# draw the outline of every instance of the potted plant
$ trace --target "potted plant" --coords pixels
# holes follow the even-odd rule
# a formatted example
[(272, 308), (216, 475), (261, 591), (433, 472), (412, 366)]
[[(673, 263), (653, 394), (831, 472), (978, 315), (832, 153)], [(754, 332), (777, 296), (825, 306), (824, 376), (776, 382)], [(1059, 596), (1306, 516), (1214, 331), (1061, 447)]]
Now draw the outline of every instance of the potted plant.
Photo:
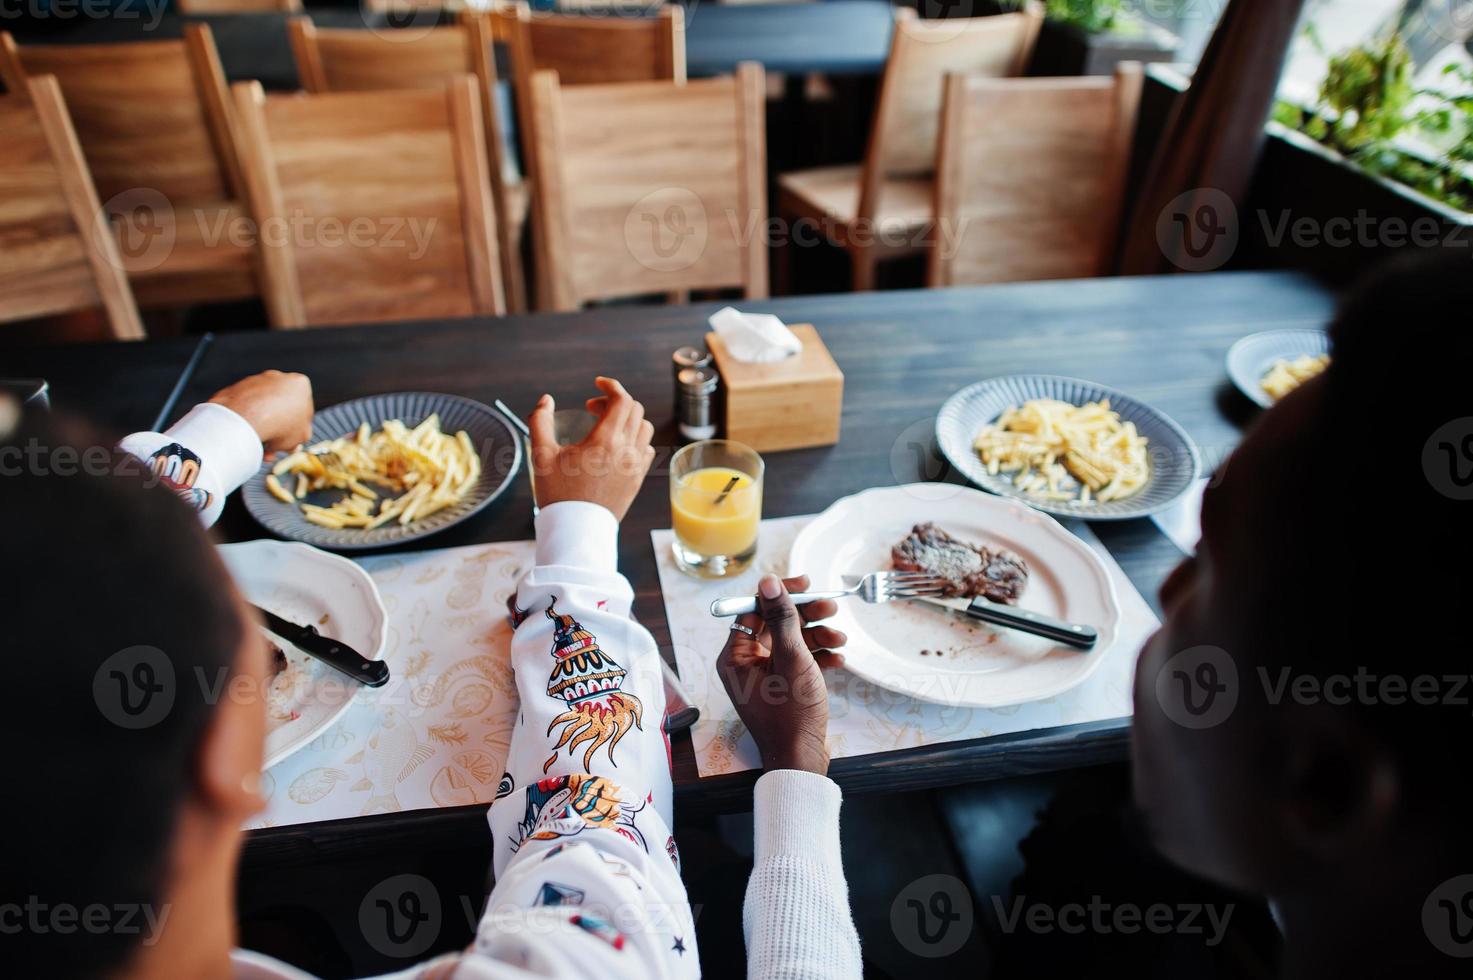
[[(1036, 76), (1111, 75), (1120, 62), (1135, 61), (1146, 63), (1175, 61), (1180, 41), (1170, 31), (1144, 20), (1129, 10), (1128, 0), (1044, 0), (1046, 17), (1028, 74)], [(1013, 11), (1022, 7), (1025, 0), (982, 0), (975, 5), (975, 13), (983, 14)], [(970, 5), (964, 2), (954, 10), (957, 16), (964, 15)]]
[[(1463, 94), (1418, 89), (1400, 40), (1392, 36), (1335, 56), (1313, 96), (1302, 106), (1280, 101), (1268, 126), (1269, 138), (1246, 200), (1239, 205), (1240, 242), (1232, 264), (1240, 268), (1293, 268), (1308, 271), (1330, 284), (1351, 286), (1386, 259), (1410, 248), (1473, 248), (1473, 190), (1466, 177), (1468, 161), (1473, 157), (1473, 99)], [(1450, 69), (1465, 84), (1464, 92), (1473, 90), (1473, 79), (1465, 69)], [(1162, 75), (1147, 84), (1162, 84)]]
[(1315, 104), (1303, 107), (1280, 101), (1273, 116), (1280, 135), (1302, 134), (1333, 156), (1375, 180), (1393, 183), (1423, 201), (1431, 211), (1466, 224), (1473, 207), (1473, 182), (1468, 179), (1473, 158), (1473, 80), (1473, 70), (1458, 64), (1449, 65), (1442, 74), (1457, 90), (1415, 86), (1411, 56), (1399, 33), (1394, 34), (1348, 50), (1331, 58)]

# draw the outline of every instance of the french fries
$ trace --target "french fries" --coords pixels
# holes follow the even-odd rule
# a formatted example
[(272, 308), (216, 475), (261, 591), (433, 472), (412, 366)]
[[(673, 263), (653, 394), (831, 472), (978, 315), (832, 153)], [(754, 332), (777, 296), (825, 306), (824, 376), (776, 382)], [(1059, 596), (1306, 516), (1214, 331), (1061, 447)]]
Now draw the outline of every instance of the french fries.
[[(399, 420), (388, 420), (375, 432), (365, 422), (354, 435), (300, 448), (277, 462), (265, 479), (267, 490), (279, 501), (299, 507), (306, 520), (321, 527), (374, 529), (393, 520), (403, 526), (428, 517), (463, 500), (481, 476), (481, 460), (466, 432), (443, 433), (437, 413), (410, 430)], [(343, 496), (327, 507), (303, 501), (308, 492), (332, 489), (343, 491)], [(296, 485), (290, 490), (281, 479), (294, 475)]]
[(1275, 403), (1280, 400), (1302, 384), (1321, 373), (1328, 367), (1330, 360), (1329, 355), (1312, 356), (1305, 354), (1293, 360), (1278, 359), (1259, 384)]
[(1076, 406), (1056, 400), (1040, 399), (1008, 408), (997, 421), (981, 428), (973, 445), (991, 475), (1014, 474), (1013, 485), (1020, 493), (1046, 500), (1090, 505), (1129, 497), (1146, 485), (1150, 476), (1146, 438), (1139, 435), (1133, 423), (1123, 422), (1107, 400)]

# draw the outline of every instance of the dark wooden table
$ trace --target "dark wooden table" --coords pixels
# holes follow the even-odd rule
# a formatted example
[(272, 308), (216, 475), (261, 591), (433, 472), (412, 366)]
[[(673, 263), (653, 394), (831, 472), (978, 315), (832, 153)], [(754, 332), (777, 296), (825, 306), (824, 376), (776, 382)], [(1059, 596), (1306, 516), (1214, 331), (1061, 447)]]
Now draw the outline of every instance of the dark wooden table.
[[(933, 419), (944, 398), (973, 381), (1013, 372), (1046, 372), (1083, 377), (1125, 390), (1170, 414), (1192, 434), (1209, 466), (1229, 452), (1256, 410), (1228, 384), (1222, 363), (1232, 341), (1259, 329), (1323, 325), (1332, 311), (1333, 297), (1310, 279), (1280, 272), (1223, 274), (824, 296), (745, 303), (744, 307), (816, 325), (847, 378), (842, 440), (834, 447), (768, 455), (765, 517), (820, 512), (837, 498), (869, 487), (952, 478), (930, 442)], [(488, 403), (497, 397), (524, 413), (545, 390), (568, 406), (591, 393), (594, 373), (617, 375), (646, 405), (665, 459), (676, 444), (668, 357), (673, 348), (700, 340), (715, 304), (684, 307), (616, 307), (576, 313), (219, 336), (185, 387), (176, 415), (242, 375), (273, 367), (311, 374), (319, 406), (374, 393), (416, 389), (464, 395)], [(1124, 758), (1128, 723), (1122, 719), (837, 760), (831, 772), (848, 793), (893, 791), (1076, 767)], [(479, 842), (484, 836), (484, 805), (369, 817), (252, 832), (247, 848), (251, 862), (310, 861), (374, 846), (374, 842), (426, 833)], [(619, 563), (636, 590), (636, 615), (668, 649), (668, 634), (649, 531), (670, 525), (666, 485), (658, 476), (649, 480), (622, 527)], [(1153, 524), (1145, 520), (1092, 526), (1148, 601), (1181, 555)], [(435, 548), (531, 537), (528, 481), (518, 478), (509, 493), (474, 518), (422, 543)], [(677, 804), (684, 813), (747, 808), (754, 773), (698, 779), (688, 737), (674, 739)], [(120, 373), (147, 362), (155, 344), (37, 352), (28, 363), (81, 379), (117, 351)], [(256, 538), (263, 533), (233, 497), (218, 528), (229, 539)], [(107, 398), (91, 397), (86, 404), (120, 427)], [(156, 346), (170, 363), (182, 363), (180, 344)], [(112, 381), (119, 412), (128, 413), (131, 402)], [(66, 404), (71, 388), (58, 385), (57, 400)]]
[(196, 366), (209, 342), (200, 337), (180, 337), (142, 343), (94, 344), (0, 350), (0, 377), (39, 377), (49, 381), (51, 402), (56, 409), (86, 415), (119, 436), (154, 426), (161, 415), (173, 415), (173, 395)]
[(768, 72), (796, 73), (879, 74), (887, 60), (893, 23), (893, 8), (887, 0), (829, 0), (817, 3), (783, 3), (726, 5), (692, 1), (686, 5), (687, 64), (690, 75), (711, 75), (731, 72), (740, 61), (759, 61)]

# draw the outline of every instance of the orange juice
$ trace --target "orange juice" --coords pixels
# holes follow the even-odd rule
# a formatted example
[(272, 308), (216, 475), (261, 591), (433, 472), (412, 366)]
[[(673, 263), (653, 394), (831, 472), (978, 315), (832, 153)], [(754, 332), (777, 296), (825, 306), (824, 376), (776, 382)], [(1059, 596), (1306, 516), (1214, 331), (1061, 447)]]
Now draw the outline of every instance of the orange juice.
[[(753, 548), (756, 542), (761, 512), (761, 485), (750, 476), (730, 467), (714, 466), (694, 470), (671, 482), (671, 496), (673, 528), (680, 544), (702, 556), (742, 556)], [(732, 489), (722, 497), (729, 483)]]

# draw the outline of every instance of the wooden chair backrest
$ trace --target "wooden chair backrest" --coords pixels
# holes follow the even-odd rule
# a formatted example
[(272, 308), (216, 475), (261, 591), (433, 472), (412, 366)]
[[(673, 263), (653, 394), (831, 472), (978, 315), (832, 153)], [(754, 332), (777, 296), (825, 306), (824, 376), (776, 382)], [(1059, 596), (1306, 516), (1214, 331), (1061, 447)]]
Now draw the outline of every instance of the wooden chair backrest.
[(402, 32), (402, 38), (385, 32), (356, 29), (327, 29), (316, 27), (308, 16), (289, 19), (288, 32), (302, 88), (313, 93), (427, 88), (442, 89), (448, 75), (475, 73), (476, 63), (471, 24), (457, 24)]
[(767, 294), (764, 80), (761, 66), (744, 63), (733, 77), (688, 82), (640, 82), (562, 88), (555, 72), (538, 72), (532, 85), (534, 129), (536, 136), (534, 187), (547, 226), (538, 260), (548, 274), (553, 309), (570, 310), (589, 300), (694, 289), (741, 287), (749, 298)]
[[(476, 76), (491, 179), (493, 201), (499, 220), (504, 221), (511, 212), (508, 186), (520, 182), (520, 173), (503, 139), (504, 129), (496, 97), (497, 75), (492, 46), (492, 26), (486, 14), (467, 11), (459, 24), (438, 26), (424, 31), (403, 32), (404, 37), (354, 29), (319, 29), (305, 16), (288, 21), (288, 32), (303, 89), (314, 93), (429, 88), (442, 88), (451, 76), (467, 73)], [(497, 228), (503, 280), (510, 301), (521, 307), (520, 264), (512, 250), (519, 246), (513, 228)]]
[(939, 245), (931, 254), (929, 284), (933, 286), (1084, 277), (1107, 275), (1113, 266), (1143, 78), (1138, 62), (1120, 65), (1115, 76), (1048, 79), (1003, 79), (958, 75), (948, 78), (936, 190)]
[(145, 335), (118, 250), (91, 180), (57, 80), (49, 75), (27, 80), (0, 97), (0, 215), (0, 321), (14, 321), (102, 307), (113, 338), (138, 340)]
[[(496, 100), (497, 74), (492, 49), (492, 28), (487, 15), (467, 13), (459, 24), (438, 26), (403, 38), (355, 29), (319, 29), (305, 16), (288, 21), (288, 31), (303, 89), (309, 92), (377, 91), (412, 88), (442, 88), (449, 76), (467, 73), (475, 75), (480, 89), (483, 127), (486, 131), (493, 181), (498, 184), (517, 173), (502, 139), (503, 128)], [(498, 207), (504, 206), (499, 185), (496, 199)]]
[(301, 0), (177, 0), (177, 11), (183, 14), (190, 15), (269, 13), (273, 12), (296, 13), (302, 10)]
[(897, 8), (891, 47), (881, 84), (863, 170), (860, 217), (875, 217), (880, 187), (885, 178), (931, 175), (935, 167), (944, 80), (948, 74), (960, 72), (1001, 77), (1021, 75), (1029, 62), (1043, 21), (1043, 10), (1037, 2), (1029, 2), (1021, 12), (984, 17), (919, 20), (910, 8)]
[(525, 1), (491, 11), (497, 39), (509, 45), (515, 84), (529, 83), (537, 71), (556, 71), (563, 86), (649, 80), (686, 80), (684, 10), (677, 6), (661, 7), (654, 17), (605, 16), (533, 12)]
[(99, 195), (103, 201), (143, 187), (159, 192), (175, 207), (239, 198), (241, 183), (225, 80), (208, 24), (189, 24), (182, 40), (157, 40), (110, 44), (17, 46), (8, 33), (0, 35), (0, 78), (15, 92), (25, 76), (54, 75), (58, 79)]
[(478, 88), (472, 76), (457, 74), (437, 89), (266, 96), (258, 82), (237, 83), (232, 89), (242, 136), (246, 177), (260, 218), (263, 290), (273, 327), (287, 328), (383, 320), (501, 314), (504, 308)]
[[(540, 170), (535, 158), (538, 146), (532, 102), (533, 76), (540, 71), (556, 71), (561, 86), (640, 81), (669, 80), (682, 85), (686, 79), (683, 7), (662, 7), (655, 17), (598, 16), (533, 12), (524, 0), (490, 9), (489, 16), (494, 40), (505, 47), (512, 78), (519, 136), (526, 170), (534, 175)], [(531, 213), (536, 309), (546, 309), (552, 304), (550, 282), (540, 259), (546, 252), (542, 195), (533, 193)]]

